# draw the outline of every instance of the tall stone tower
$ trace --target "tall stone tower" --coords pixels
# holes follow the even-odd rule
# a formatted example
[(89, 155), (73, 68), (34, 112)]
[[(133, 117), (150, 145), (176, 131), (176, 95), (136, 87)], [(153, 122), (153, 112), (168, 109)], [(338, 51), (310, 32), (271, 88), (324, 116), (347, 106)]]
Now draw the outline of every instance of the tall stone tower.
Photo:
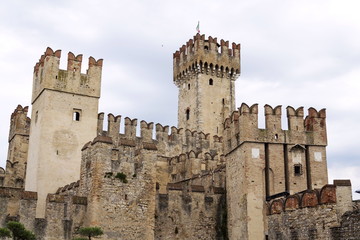
[(198, 34), (191, 39), (177, 51), (173, 55), (173, 72), (174, 82), (179, 89), (178, 102), (178, 127), (186, 129), (194, 130), (221, 136), (223, 131), (223, 122), (235, 108), (235, 88), (234, 83), (240, 73), (240, 44), (232, 43), (232, 49), (229, 49), (229, 42), (221, 40), (219, 45), (216, 38), (209, 37), (206, 41), (205, 35)]
[(82, 54), (75, 57), (73, 53), (69, 52), (68, 57), (67, 70), (60, 70), (59, 66), (61, 50), (54, 51), (48, 47), (45, 54), (41, 56), (39, 62), (35, 65), (33, 79), (32, 106), (29, 146), (25, 186), (25, 190), (30, 191), (36, 191), (38, 194), (38, 204), (36, 214), (37, 217), (44, 217), (45, 209), (45, 202), (48, 193), (56, 192), (57, 188), (80, 178), (81, 149), (86, 142), (92, 139), (96, 136), (97, 127), (98, 101), (100, 97), (100, 91), (102, 64), (102, 59), (97, 61), (91, 57), (89, 59), (89, 66), (85, 75), (81, 73)]

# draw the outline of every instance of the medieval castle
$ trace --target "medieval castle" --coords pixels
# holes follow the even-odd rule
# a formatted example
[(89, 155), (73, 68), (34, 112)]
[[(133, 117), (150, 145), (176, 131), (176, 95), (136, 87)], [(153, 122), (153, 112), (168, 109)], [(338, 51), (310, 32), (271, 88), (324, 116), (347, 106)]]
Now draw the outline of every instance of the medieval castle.
[[(98, 113), (103, 59), (90, 58), (86, 74), (81, 73), (82, 55), (68, 54), (67, 70), (58, 69), (62, 51), (48, 48), (34, 67), (31, 118), (27, 117), (28, 107), (18, 106), (12, 114), (6, 170), (0, 168), (0, 225), (4, 226), (9, 219), (19, 221), (35, 233), (38, 239), (55, 240), (69, 240), (78, 236), (78, 228), (86, 226), (100, 226), (104, 231), (103, 239), (117, 240), (146, 239), (255, 239), (360, 239), (360, 202), (352, 201), (350, 180), (335, 180), (333, 184), (328, 184), (326, 152), (327, 138), (325, 109), (317, 110), (311, 107), (305, 115), (303, 107), (287, 107), (288, 130), (283, 130), (281, 124), (281, 106), (273, 107), (265, 104), (265, 129), (258, 129), (258, 105), (243, 104), (237, 109), (235, 105), (235, 82), (240, 74), (240, 45), (197, 34), (173, 54), (173, 80), (178, 89), (178, 127), (170, 127), (111, 114)], [(140, 123), (140, 136), (136, 136), (136, 128)], [(103, 128), (103, 120), (107, 121), (107, 130)], [(120, 133), (121, 121), (124, 125), (124, 132)]]

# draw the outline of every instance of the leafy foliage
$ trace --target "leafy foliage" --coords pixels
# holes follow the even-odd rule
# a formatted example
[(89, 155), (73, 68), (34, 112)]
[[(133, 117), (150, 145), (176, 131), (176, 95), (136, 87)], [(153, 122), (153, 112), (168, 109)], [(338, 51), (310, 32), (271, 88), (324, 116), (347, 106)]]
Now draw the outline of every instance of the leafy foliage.
[(123, 183), (128, 183), (127, 179), (125, 178), (127, 177), (126, 174), (125, 174), (121, 172), (119, 173), (117, 173), (115, 177), (116, 178), (120, 179)]
[(0, 238), (11, 237), (11, 233), (9, 229), (5, 228), (0, 228)]
[(80, 228), (79, 231), (80, 235), (85, 236), (87, 236), (89, 240), (91, 240), (91, 237), (95, 237), (98, 236), (103, 235), (103, 232), (101, 228), (99, 227), (82, 227), (84, 228)]
[(35, 234), (25, 228), (24, 225), (18, 222), (11, 221), (7, 223), (7, 227), (12, 233), (13, 239), (16, 240), (36, 240)]

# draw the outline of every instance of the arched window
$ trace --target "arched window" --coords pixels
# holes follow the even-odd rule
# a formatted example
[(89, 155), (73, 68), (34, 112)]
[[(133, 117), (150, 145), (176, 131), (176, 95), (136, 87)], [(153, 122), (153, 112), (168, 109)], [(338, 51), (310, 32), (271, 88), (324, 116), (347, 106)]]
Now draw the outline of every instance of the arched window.
[(209, 81), (209, 85), (213, 85), (213, 79), (210, 78)]
[(190, 82), (188, 85), (188, 90), (190, 90)]
[(80, 121), (81, 114), (81, 110), (78, 110), (74, 109), (73, 114), (73, 121)]
[(186, 111), (186, 120), (189, 120), (190, 116), (190, 111), (188, 108)]

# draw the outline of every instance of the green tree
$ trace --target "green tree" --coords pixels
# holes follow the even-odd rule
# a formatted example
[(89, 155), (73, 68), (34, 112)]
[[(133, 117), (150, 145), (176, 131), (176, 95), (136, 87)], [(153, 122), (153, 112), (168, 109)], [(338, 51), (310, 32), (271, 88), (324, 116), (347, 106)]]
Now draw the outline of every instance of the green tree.
[(5, 228), (0, 228), (0, 238), (2, 239), (7, 237), (11, 237), (11, 233), (9, 229)]
[(36, 240), (35, 234), (25, 228), (24, 225), (18, 222), (10, 221), (7, 223), (7, 227), (12, 233), (13, 239), (16, 240)]
[(91, 237), (95, 237), (98, 236), (103, 235), (103, 232), (101, 228), (99, 227), (82, 227), (84, 228), (80, 228), (79, 231), (80, 235), (85, 236), (87, 236), (89, 240), (91, 240)]

